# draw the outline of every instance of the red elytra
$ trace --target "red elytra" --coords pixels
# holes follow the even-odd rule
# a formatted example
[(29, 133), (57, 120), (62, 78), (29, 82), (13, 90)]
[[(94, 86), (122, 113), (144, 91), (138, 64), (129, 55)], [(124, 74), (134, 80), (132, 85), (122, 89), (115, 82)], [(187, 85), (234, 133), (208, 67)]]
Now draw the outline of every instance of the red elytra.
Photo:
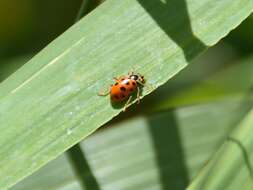
[(106, 93), (99, 93), (99, 95), (104, 96), (110, 94), (112, 102), (121, 102), (127, 99), (129, 99), (128, 100), (125, 106), (124, 110), (130, 102), (131, 98), (132, 98), (132, 94), (136, 92), (137, 90), (137, 98), (139, 103), (140, 95), (140, 87), (143, 86), (144, 86), (145, 82), (144, 76), (137, 74), (132, 73), (128, 75), (123, 77), (118, 78), (114, 78), (116, 82), (112, 85), (111, 86), (110, 90)]

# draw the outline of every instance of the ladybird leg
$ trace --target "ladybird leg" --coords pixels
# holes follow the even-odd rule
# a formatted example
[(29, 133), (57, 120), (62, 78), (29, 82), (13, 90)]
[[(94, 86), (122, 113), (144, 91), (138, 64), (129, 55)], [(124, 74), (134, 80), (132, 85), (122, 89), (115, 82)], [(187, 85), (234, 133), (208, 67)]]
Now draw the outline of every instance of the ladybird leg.
[(98, 95), (101, 96), (106, 96), (110, 94), (110, 87), (107, 91), (103, 92), (99, 92)]
[(141, 103), (140, 102), (140, 89), (141, 88), (137, 87), (137, 104)]
[(128, 107), (131, 101), (132, 97), (133, 96), (129, 96), (129, 97), (125, 105), (124, 104), (123, 112), (125, 112), (127, 107)]
[(146, 86), (147, 85), (139, 81), (136, 82), (142, 86)]
[(108, 91), (106, 92), (99, 92), (98, 95), (101, 96), (106, 96), (111, 93)]
[(119, 76), (121, 77), (113, 77), (113, 79), (117, 82), (125, 78), (124, 76)]
[(146, 87), (151, 91), (155, 89), (155, 86), (151, 85), (152, 84), (143, 83), (139, 81), (136, 82), (142, 86)]
[(128, 72), (128, 75), (133, 75), (135, 70), (136, 70), (132, 65), (130, 72)]
[(98, 95), (101, 96), (107, 96), (110, 92), (111, 91), (107, 91), (105, 92), (99, 92)]

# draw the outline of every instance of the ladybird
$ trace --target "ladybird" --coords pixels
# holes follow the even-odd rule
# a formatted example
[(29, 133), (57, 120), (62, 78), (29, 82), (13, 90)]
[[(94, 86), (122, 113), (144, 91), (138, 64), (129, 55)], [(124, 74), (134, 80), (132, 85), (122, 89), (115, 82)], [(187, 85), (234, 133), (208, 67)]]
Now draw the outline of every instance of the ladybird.
[(145, 85), (145, 81), (144, 76), (138, 73), (136, 74), (132, 72), (133, 73), (129, 74), (126, 76), (118, 78), (114, 77), (115, 82), (106, 93), (99, 93), (100, 96), (106, 96), (109, 94), (110, 94), (111, 100), (114, 102), (121, 102), (127, 100), (123, 110), (124, 112), (126, 108), (129, 104), (130, 103), (134, 93), (137, 93), (137, 103), (141, 102), (140, 101), (140, 88), (144, 86)]

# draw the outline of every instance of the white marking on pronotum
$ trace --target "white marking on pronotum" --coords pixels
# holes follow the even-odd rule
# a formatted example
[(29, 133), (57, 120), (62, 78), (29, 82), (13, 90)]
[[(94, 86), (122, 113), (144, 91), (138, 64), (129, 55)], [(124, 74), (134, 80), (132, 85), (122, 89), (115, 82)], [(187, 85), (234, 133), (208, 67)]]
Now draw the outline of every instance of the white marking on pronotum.
[(39, 70), (38, 72), (34, 73), (31, 77), (26, 80), (21, 84), (17, 87), (11, 91), (11, 93), (15, 93), (16, 92), (21, 88), (27, 84), (35, 78), (41, 73), (48, 68), (54, 64), (57, 63), (58, 60), (70, 52), (73, 48), (81, 43), (84, 39), (85, 38), (82, 38), (78, 41), (72, 46), (66, 50), (58, 56), (55, 58), (50, 62)]

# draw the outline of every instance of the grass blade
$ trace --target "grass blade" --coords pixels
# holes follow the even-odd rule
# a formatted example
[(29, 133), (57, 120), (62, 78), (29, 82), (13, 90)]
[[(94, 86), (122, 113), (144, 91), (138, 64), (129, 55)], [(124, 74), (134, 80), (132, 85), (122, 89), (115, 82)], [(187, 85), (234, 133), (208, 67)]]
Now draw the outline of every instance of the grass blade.
[(192, 190), (201, 189), (227, 189), (231, 190), (242, 189), (252, 189), (253, 167), (252, 165), (253, 161), (252, 149), (253, 145), (253, 137), (248, 134), (252, 134), (253, 114), (253, 110), (251, 110), (247, 116), (243, 120), (228, 138), (213, 158), (203, 169), (193, 182), (191, 184), (188, 189)]
[[(127, 73), (133, 67), (147, 78), (149, 83), (156, 87), (160, 86), (186, 66), (190, 60), (198, 55), (207, 47), (216, 43), (251, 13), (253, 8), (253, 2), (249, 0), (204, 0), (200, 2), (196, 0), (178, 1), (169, 0), (164, 2), (127, 0), (123, 1), (108, 0), (58, 38), (26, 64), (17, 72), (2, 83), (0, 89), (0, 185), (3, 189), (11, 186), (63, 152), (93, 132), (100, 126), (118, 114), (121, 110), (114, 107), (110, 104), (108, 98), (101, 98), (96, 95), (100, 90), (110, 84), (112, 77)], [(184, 5), (177, 12), (172, 9), (174, 3), (178, 6)], [(149, 90), (144, 88), (143, 95), (149, 94)], [(160, 17), (157, 12), (161, 13)]]

